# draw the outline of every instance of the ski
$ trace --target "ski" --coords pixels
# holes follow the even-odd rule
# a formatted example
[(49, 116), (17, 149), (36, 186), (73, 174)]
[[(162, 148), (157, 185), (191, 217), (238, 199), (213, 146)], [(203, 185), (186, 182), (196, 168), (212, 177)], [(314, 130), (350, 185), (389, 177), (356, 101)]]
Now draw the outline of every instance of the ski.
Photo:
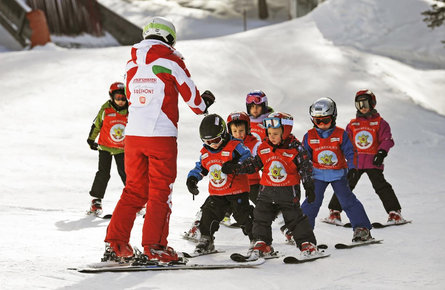
[(391, 226), (398, 226), (407, 224), (412, 222), (412, 220), (407, 220), (403, 222), (393, 223), (384, 223), (376, 222), (372, 223), (373, 228), (380, 229), (378, 228), (383, 228)]
[(283, 262), (287, 264), (300, 264), (302, 263), (314, 261), (318, 259), (329, 257), (330, 255), (323, 252), (321, 252), (307, 256), (302, 255), (299, 257), (292, 256), (288, 256), (283, 259)]
[(381, 243), (384, 240), (380, 240), (372, 239), (371, 240), (365, 241), (354, 242), (348, 243), (339, 243), (335, 244), (335, 248), (338, 249), (348, 249), (360, 246), (363, 246), (368, 245)]
[(73, 268), (68, 268), (68, 270), (74, 270), (83, 273), (119, 272), (147, 271), (183, 270), (197, 270), (220, 269), (248, 268), (256, 267), (264, 263), (266, 261), (261, 258), (255, 261), (243, 263), (237, 263), (231, 262), (227, 263), (209, 264), (188, 263), (184, 264), (156, 264), (142, 265), (120, 264), (116, 262), (104, 262), (92, 264), (83, 267)]
[(219, 253), (223, 253), (226, 251), (222, 250), (220, 250), (214, 249), (216, 250), (201, 253), (197, 252), (187, 253), (188, 252), (183, 252), (184, 257), (187, 258), (193, 258), (201, 256), (214, 254)]
[(261, 259), (266, 259), (264, 260), (278, 258), (282, 256), (278, 251), (274, 251), (269, 255), (261, 257), (257, 255), (252, 253), (248, 253), (247, 255), (244, 255), (240, 253), (235, 253), (231, 254), (230, 258), (234, 261), (240, 263), (244, 263), (254, 261)]
[(323, 218), (325, 219), (321, 219), (322, 222), (333, 225), (343, 227), (350, 228), (352, 227), (351, 223), (347, 223), (337, 222), (339, 221), (334, 222), (327, 218)]

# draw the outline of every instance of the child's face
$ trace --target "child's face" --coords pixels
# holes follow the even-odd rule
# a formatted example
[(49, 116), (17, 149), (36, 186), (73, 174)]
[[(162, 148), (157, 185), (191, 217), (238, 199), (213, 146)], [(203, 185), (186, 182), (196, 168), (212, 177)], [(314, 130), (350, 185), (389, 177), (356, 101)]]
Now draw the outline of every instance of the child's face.
[(250, 106), (250, 110), (249, 114), (253, 117), (256, 118), (260, 116), (262, 112), (262, 107), (261, 105), (253, 104)]
[(272, 144), (277, 145), (281, 143), (282, 139), (282, 128), (268, 128), (267, 130), (269, 139)]
[(126, 98), (124, 94), (116, 93), (115, 93), (113, 97), (114, 98), (114, 102), (115, 102), (117, 106), (121, 107), (125, 105), (126, 101)]
[(230, 128), (232, 133), (232, 136), (238, 139), (244, 140), (244, 137), (245, 139), (247, 133), (246, 131), (245, 124), (239, 124), (238, 126), (235, 124), (230, 124)]
[(365, 114), (369, 112), (371, 110), (368, 108), (364, 107), (358, 110), (363, 114)]

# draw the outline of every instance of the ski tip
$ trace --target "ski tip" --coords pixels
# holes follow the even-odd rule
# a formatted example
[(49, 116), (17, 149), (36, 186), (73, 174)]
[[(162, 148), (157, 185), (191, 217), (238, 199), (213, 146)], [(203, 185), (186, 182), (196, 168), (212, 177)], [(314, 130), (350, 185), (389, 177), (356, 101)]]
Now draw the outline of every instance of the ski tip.
[(318, 244), (317, 247), (318, 249), (322, 249), (323, 250), (328, 249), (328, 245), (326, 244)]
[(112, 218), (112, 214), (107, 214), (103, 216), (102, 219), (111, 219)]
[(230, 255), (231, 260), (235, 261), (236, 262), (247, 262), (247, 260), (246, 256), (243, 255), (238, 253), (234, 253)]

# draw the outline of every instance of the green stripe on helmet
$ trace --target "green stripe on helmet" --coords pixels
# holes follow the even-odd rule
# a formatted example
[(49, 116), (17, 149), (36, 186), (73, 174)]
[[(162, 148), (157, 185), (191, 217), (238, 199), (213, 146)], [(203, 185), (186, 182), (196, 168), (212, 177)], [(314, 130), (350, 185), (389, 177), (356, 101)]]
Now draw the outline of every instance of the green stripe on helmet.
[(144, 27), (143, 32), (145, 35), (145, 32), (151, 28), (158, 29), (166, 31), (170, 34), (176, 39), (176, 35), (175, 31), (171, 29), (171, 28), (166, 25), (157, 23), (149, 23)]

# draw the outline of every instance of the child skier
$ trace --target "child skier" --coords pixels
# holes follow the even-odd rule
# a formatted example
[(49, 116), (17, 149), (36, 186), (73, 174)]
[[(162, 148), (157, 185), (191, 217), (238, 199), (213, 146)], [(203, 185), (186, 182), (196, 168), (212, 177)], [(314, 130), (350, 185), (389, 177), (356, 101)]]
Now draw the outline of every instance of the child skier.
[[(254, 136), (250, 134), (250, 120), (248, 115), (244, 112), (234, 112), (228, 115), (227, 122), (228, 131), (230, 135), (237, 139), (243, 140), (244, 145), (251, 151), (253, 157), (256, 155), (257, 148), (261, 143)], [(258, 172), (248, 175), (250, 189), (249, 194), (249, 198), (252, 203), (256, 205), (256, 200), (258, 195), (259, 189), (259, 184), (260, 176)], [(184, 237), (191, 240), (198, 241), (200, 237), (199, 227), (199, 223), (201, 218), (201, 212), (198, 212), (191, 228), (188, 232), (185, 233)], [(228, 226), (235, 226), (231, 222), (231, 217), (232, 212), (229, 210), (225, 215), (224, 220), (220, 223), (225, 224), (225, 221), (228, 221)]]
[[(109, 94), (110, 100), (103, 104), (96, 117), (91, 127), (87, 142), (92, 150), (99, 150), (99, 156), (98, 168), (89, 195), (93, 197), (88, 214), (100, 215), (102, 212), (102, 206), (101, 202), (104, 197), (108, 182), (110, 178), (110, 174), (112, 159), (114, 157), (117, 167), (118, 172), (125, 186), (126, 176), (124, 166), (124, 132), (127, 121), (128, 111), (128, 105), (124, 90), (124, 84), (120, 82), (114, 82), (109, 89)], [(98, 144), (94, 141), (99, 134)]]
[(308, 200), (312, 202), (315, 198), (312, 176), (312, 166), (306, 151), (301, 144), (291, 133), (293, 125), (293, 118), (289, 114), (277, 112), (271, 114), (263, 121), (267, 137), (258, 148), (256, 156), (248, 159), (240, 164), (231, 162), (224, 164), (222, 169), (224, 173), (250, 173), (255, 172), (263, 168), (263, 172), (260, 183), (261, 188), (254, 211), (254, 220), (252, 233), (255, 243), (249, 250), (249, 255), (266, 256), (273, 254), (271, 224), (280, 210), (297, 246), (303, 255), (317, 254), (316, 239), (310, 224), (300, 207), (300, 180), (302, 181)]
[(246, 108), (250, 119), (251, 129), (251, 134), (256, 137), (261, 142), (266, 136), (265, 129), (262, 122), (269, 114), (273, 112), (272, 108), (268, 106), (268, 100), (266, 95), (263, 91), (259, 90), (255, 90), (248, 93), (246, 97)]
[(337, 111), (335, 102), (329, 98), (320, 98), (311, 105), (309, 111), (314, 127), (305, 134), (303, 141), (304, 146), (312, 160), (314, 168), (313, 172), (315, 187), (315, 202), (312, 203), (306, 199), (301, 206), (303, 211), (308, 217), (313, 228), (315, 224), (315, 219), (318, 213), (324, 197), (324, 193), (328, 185), (330, 184), (338, 196), (341, 203), (351, 222), (352, 227), (354, 231), (353, 236), (353, 241), (364, 241), (372, 239), (370, 232), (371, 224), (361, 203), (352, 192), (348, 186), (347, 177), (356, 174), (354, 159), (354, 149), (345, 131), (335, 125), (336, 123)]
[[(227, 121), (227, 125), (229, 133), (235, 138), (238, 139), (243, 140), (244, 145), (250, 150), (252, 156), (256, 156), (258, 146), (262, 143), (258, 139), (251, 134), (250, 117), (244, 112), (234, 112), (228, 115)], [(249, 198), (251, 202), (255, 205), (257, 200), (260, 184), (260, 174), (256, 172), (248, 175), (250, 189), (249, 194)]]
[[(345, 129), (351, 138), (358, 153), (358, 169), (356, 173), (348, 178), (351, 190), (354, 189), (363, 173), (367, 174), (376, 193), (382, 202), (385, 209), (388, 214), (388, 223), (404, 223), (405, 219), (401, 215), (401, 207), (392, 187), (385, 179), (383, 173), (384, 168), (383, 161), (387, 155), (390, 148), (394, 146), (390, 126), (379, 114), (375, 109), (376, 101), (376, 97), (372, 91), (365, 89), (357, 92), (355, 98), (355, 105), (357, 109), (356, 118), (351, 120)], [(333, 221), (341, 221), (340, 215), (342, 208), (335, 194), (334, 193), (329, 204), (330, 214), (328, 220)]]
[(209, 184), (209, 196), (201, 207), (202, 215), (199, 224), (199, 228), (201, 236), (195, 250), (195, 253), (206, 253), (214, 250), (214, 234), (219, 228), (219, 223), (224, 217), (224, 215), (229, 208), (233, 211), (234, 217), (241, 227), (245, 235), (251, 240), (252, 220), (248, 196), (249, 188), (248, 178), (246, 175), (228, 174), (221, 173), (221, 166), (226, 162), (241, 162), (250, 157), (250, 152), (248, 148), (244, 146), (241, 140), (234, 139), (231, 135), (227, 134), (226, 125), (223, 119), (218, 114), (212, 114), (205, 117), (202, 121), (199, 128), (201, 139), (204, 143), (201, 153), (200, 159), (196, 164), (195, 168), (189, 172), (186, 184), (190, 193), (196, 196), (199, 192), (197, 184), (202, 178), (210, 173)]

